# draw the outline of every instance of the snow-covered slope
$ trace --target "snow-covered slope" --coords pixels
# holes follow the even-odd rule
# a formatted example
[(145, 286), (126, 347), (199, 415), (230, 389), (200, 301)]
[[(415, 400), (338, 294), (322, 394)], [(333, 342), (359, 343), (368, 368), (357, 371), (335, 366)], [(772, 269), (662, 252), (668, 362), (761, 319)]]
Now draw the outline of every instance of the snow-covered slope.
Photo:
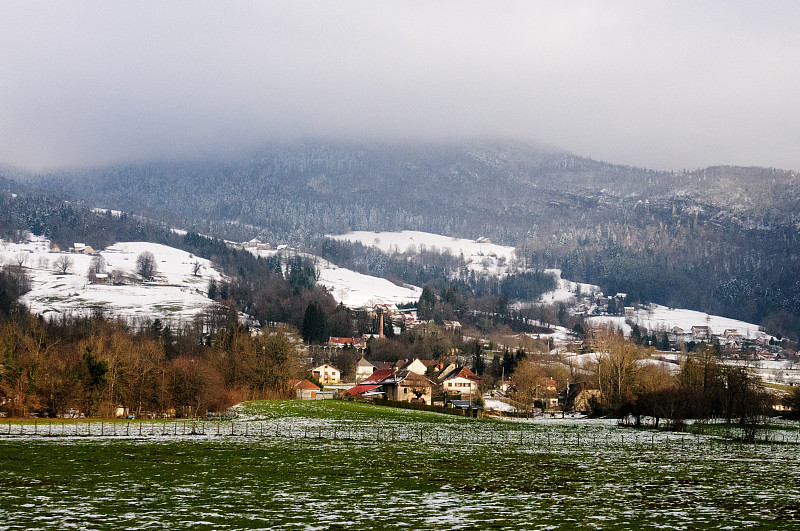
[(329, 238), (345, 241), (359, 242), (364, 245), (377, 247), (387, 253), (411, 251), (416, 252), (424, 249), (450, 253), (455, 256), (463, 255), (470, 269), (479, 272), (494, 274), (504, 274), (509, 270), (515, 257), (514, 247), (498, 245), (486, 242), (449, 237), (435, 234), (416, 231), (385, 232), (355, 231), (341, 235), (328, 235)]
[(709, 326), (713, 335), (722, 335), (726, 329), (736, 329), (746, 339), (756, 339), (759, 335), (759, 329), (758, 325), (738, 320), (685, 309), (673, 309), (651, 303), (647, 308), (637, 309), (634, 322), (641, 327), (656, 331), (660, 330), (667, 331), (676, 326), (687, 332), (691, 330), (692, 326)]
[(399, 303), (418, 302), (423, 289), (412, 285), (398, 286), (388, 280), (359, 273), (323, 261), (325, 266), (320, 266), (318, 282), (329, 290), (336, 301), (352, 308), (356, 308), (386, 303)]
[(550, 292), (544, 293), (540, 298), (540, 302), (547, 304), (552, 303), (571, 301), (575, 299), (579, 296), (587, 296), (591, 294), (599, 294), (601, 291), (599, 286), (589, 284), (573, 282), (562, 278), (560, 269), (547, 269), (543, 272), (549, 273), (555, 276), (557, 281), (557, 288)]
[(317, 256), (306, 253), (298, 253), (293, 250), (284, 251), (272, 250), (261, 250), (247, 249), (256, 256), (269, 257), (281, 253), (291, 255), (297, 254), (313, 262), (319, 275), (318, 283), (326, 288), (337, 302), (351, 308), (371, 307), (377, 304), (395, 304), (417, 302), (421, 295), (422, 289), (412, 285), (399, 286), (385, 279), (363, 274), (344, 268), (339, 267)]
[[(140, 318), (159, 318), (163, 321), (188, 320), (202, 312), (212, 303), (207, 297), (207, 287), (210, 279), (220, 280), (223, 276), (214, 269), (209, 261), (167, 246), (144, 242), (128, 242), (118, 243), (100, 252), (105, 261), (107, 271), (117, 271), (129, 277), (135, 277), (137, 256), (146, 251), (153, 253), (160, 281), (145, 284), (137, 282), (118, 285), (90, 283), (87, 274), (93, 257), (81, 254), (51, 253), (49, 241), (32, 236), (27, 243), (19, 244), (0, 242), (0, 259), (4, 263), (17, 265), (21, 260), (31, 275), (32, 289), (21, 298), (33, 313), (49, 317), (62, 314), (87, 315), (99, 309), (112, 316), (117, 316), (132, 320)], [(68, 257), (72, 262), (67, 274), (58, 274), (54, 265), (60, 257)], [(198, 275), (194, 274), (195, 263), (199, 264)]]
[[(735, 329), (746, 339), (754, 340), (760, 336), (766, 336), (759, 329), (758, 325), (738, 320), (691, 310), (681, 309), (673, 309), (651, 303), (647, 308), (636, 309), (635, 317), (626, 320), (636, 324), (641, 328), (657, 332), (661, 331), (668, 332), (677, 326), (689, 334), (693, 326), (708, 326), (712, 334), (722, 336), (726, 329)], [(594, 316), (586, 320), (593, 325), (608, 326), (620, 329), (627, 335), (631, 334), (632, 328), (626, 321), (625, 317), (613, 316)]]

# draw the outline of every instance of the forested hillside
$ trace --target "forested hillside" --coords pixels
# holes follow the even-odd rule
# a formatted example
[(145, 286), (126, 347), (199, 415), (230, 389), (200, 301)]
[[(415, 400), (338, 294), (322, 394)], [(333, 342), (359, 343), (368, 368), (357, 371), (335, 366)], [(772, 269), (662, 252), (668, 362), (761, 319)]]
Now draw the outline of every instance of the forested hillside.
[(493, 241), (518, 246), (520, 257), (535, 269), (561, 267), (566, 278), (598, 284), (607, 292), (623, 291), (640, 300), (713, 312), (773, 326), (776, 332), (796, 338), (800, 327), (800, 283), (796, 278), (800, 245), (796, 231), (800, 223), (800, 178), (796, 172), (764, 168), (716, 167), (692, 171), (664, 172), (604, 163), (560, 151), (511, 142), (475, 142), (442, 144), (385, 144), (330, 142), (279, 143), (237, 160), (138, 164), (50, 173), (26, 181), (29, 185), (95, 206), (118, 209), (166, 221), (173, 225), (242, 241), (256, 236), (265, 241), (312, 246), (321, 235), (356, 230), (420, 230), (458, 237), (490, 237)]

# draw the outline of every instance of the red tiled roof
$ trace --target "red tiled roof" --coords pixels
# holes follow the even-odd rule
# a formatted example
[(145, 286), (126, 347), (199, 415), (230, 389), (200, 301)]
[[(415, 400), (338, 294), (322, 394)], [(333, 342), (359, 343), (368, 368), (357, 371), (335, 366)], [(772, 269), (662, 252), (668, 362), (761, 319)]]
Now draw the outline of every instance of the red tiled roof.
[(445, 375), (442, 381), (460, 377), (471, 380), (476, 381), (482, 380), (470, 370), (466, 367), (461, 367), (460, 369), (456, 369)]
[(294, 389), (316, 390), (320, 390), (320, 388), (312, 382), (308, 380), (290, 380), (289, 382), (291, 387)]
[(386, 379), (392, 375), (396, 371), (393, 369), (380, 369), (375, 371), (366, 379), (362, 381), (362, 384), (376, 384)]
[(355, 346), (362, 346), (363, 342), (362, 338), (350, 337), (334, 337), (332, 335), (329, 339), (329, 344), (334, 345), (338, 345), (345, 346), (349, 344)]
[(364, 393), (382, 387), (381, 385), (371, 384), (361, 384), (347, 390), (346, 391), (348, 394), (355, 395)]

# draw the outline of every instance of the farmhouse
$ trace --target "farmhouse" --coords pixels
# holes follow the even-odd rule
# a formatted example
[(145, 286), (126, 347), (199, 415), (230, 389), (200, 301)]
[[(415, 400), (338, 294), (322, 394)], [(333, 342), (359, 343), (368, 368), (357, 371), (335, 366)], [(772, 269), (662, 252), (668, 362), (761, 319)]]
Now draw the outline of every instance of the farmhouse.
[(742, 342), (743, 338), (742, 334), (736, 329), (726, 329), (724, 332), (724, 336), (727, 341), (738, 342)]
[(328, 364), (324, 364), (312, 369), (313, 376), (319, 381), (324, 384), (332, 384), (339, 383), (341, 376), (340, 370)]
[(450, 367), (446, 368), (439, 376), (443, 391), (447, 395), (461, 395), (462, 398), (466, 396), (479, 396), (479, 388), (480, 378), (466, 367), (462, 366), (457, 366), (452, 368)]
[(364, 380), (372, 375), (377, 368), (363, 357), (356, 363), (356, 383), (360, 382)]
[(445, 320), (443, 322), (446, 332), (451, 333), (455, 335), (460, 335), (462, 328), (462, 324), (458, 321), (449, 321)]
[(695, 341), (709, 341), (711, 338), (711, 332), (709, 326), (692, 326), (691, 331), (692, 336)]
[(432, 382), (427, 378), (414, 372), (407, 370), (399, 370), (383, 381), (383, 388), (387, 399), (392, 400), (427, 404), (431, 404)]
[(385, 397), (390, 400), (429, 404), (431, 403), (432, 388), (433, 384), (430, 380), (422, 375), (406, 369), (397, 370), (391, 369), (379, 369), (359, 384), (345, 391), (351, 395), (359, 395), (365, 398)]

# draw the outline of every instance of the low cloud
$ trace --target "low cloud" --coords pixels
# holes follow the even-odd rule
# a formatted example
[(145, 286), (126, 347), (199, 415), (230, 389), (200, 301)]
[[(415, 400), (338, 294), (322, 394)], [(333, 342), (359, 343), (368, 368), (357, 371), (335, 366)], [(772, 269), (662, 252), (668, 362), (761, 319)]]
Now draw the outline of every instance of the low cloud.
[(0, 28), (0, 102), (0, 162), (34, 168), (143, 159), (191, 157), (232, 153), (277, 139), (336, 136), (407, 140), (500, 136), (541, 141), (602, 160), (665, 169), (693, 168), (713, 164), (761, 165), (800, 169), (800, 95), (800, 65), (796, 59), (800, 38), (794, 26), (800, 7), (792, 2), (701, 3), (691, 2), (577, 2), (569, 4), (529, 2), (298, 2), (13, 2), (5, 5)]

